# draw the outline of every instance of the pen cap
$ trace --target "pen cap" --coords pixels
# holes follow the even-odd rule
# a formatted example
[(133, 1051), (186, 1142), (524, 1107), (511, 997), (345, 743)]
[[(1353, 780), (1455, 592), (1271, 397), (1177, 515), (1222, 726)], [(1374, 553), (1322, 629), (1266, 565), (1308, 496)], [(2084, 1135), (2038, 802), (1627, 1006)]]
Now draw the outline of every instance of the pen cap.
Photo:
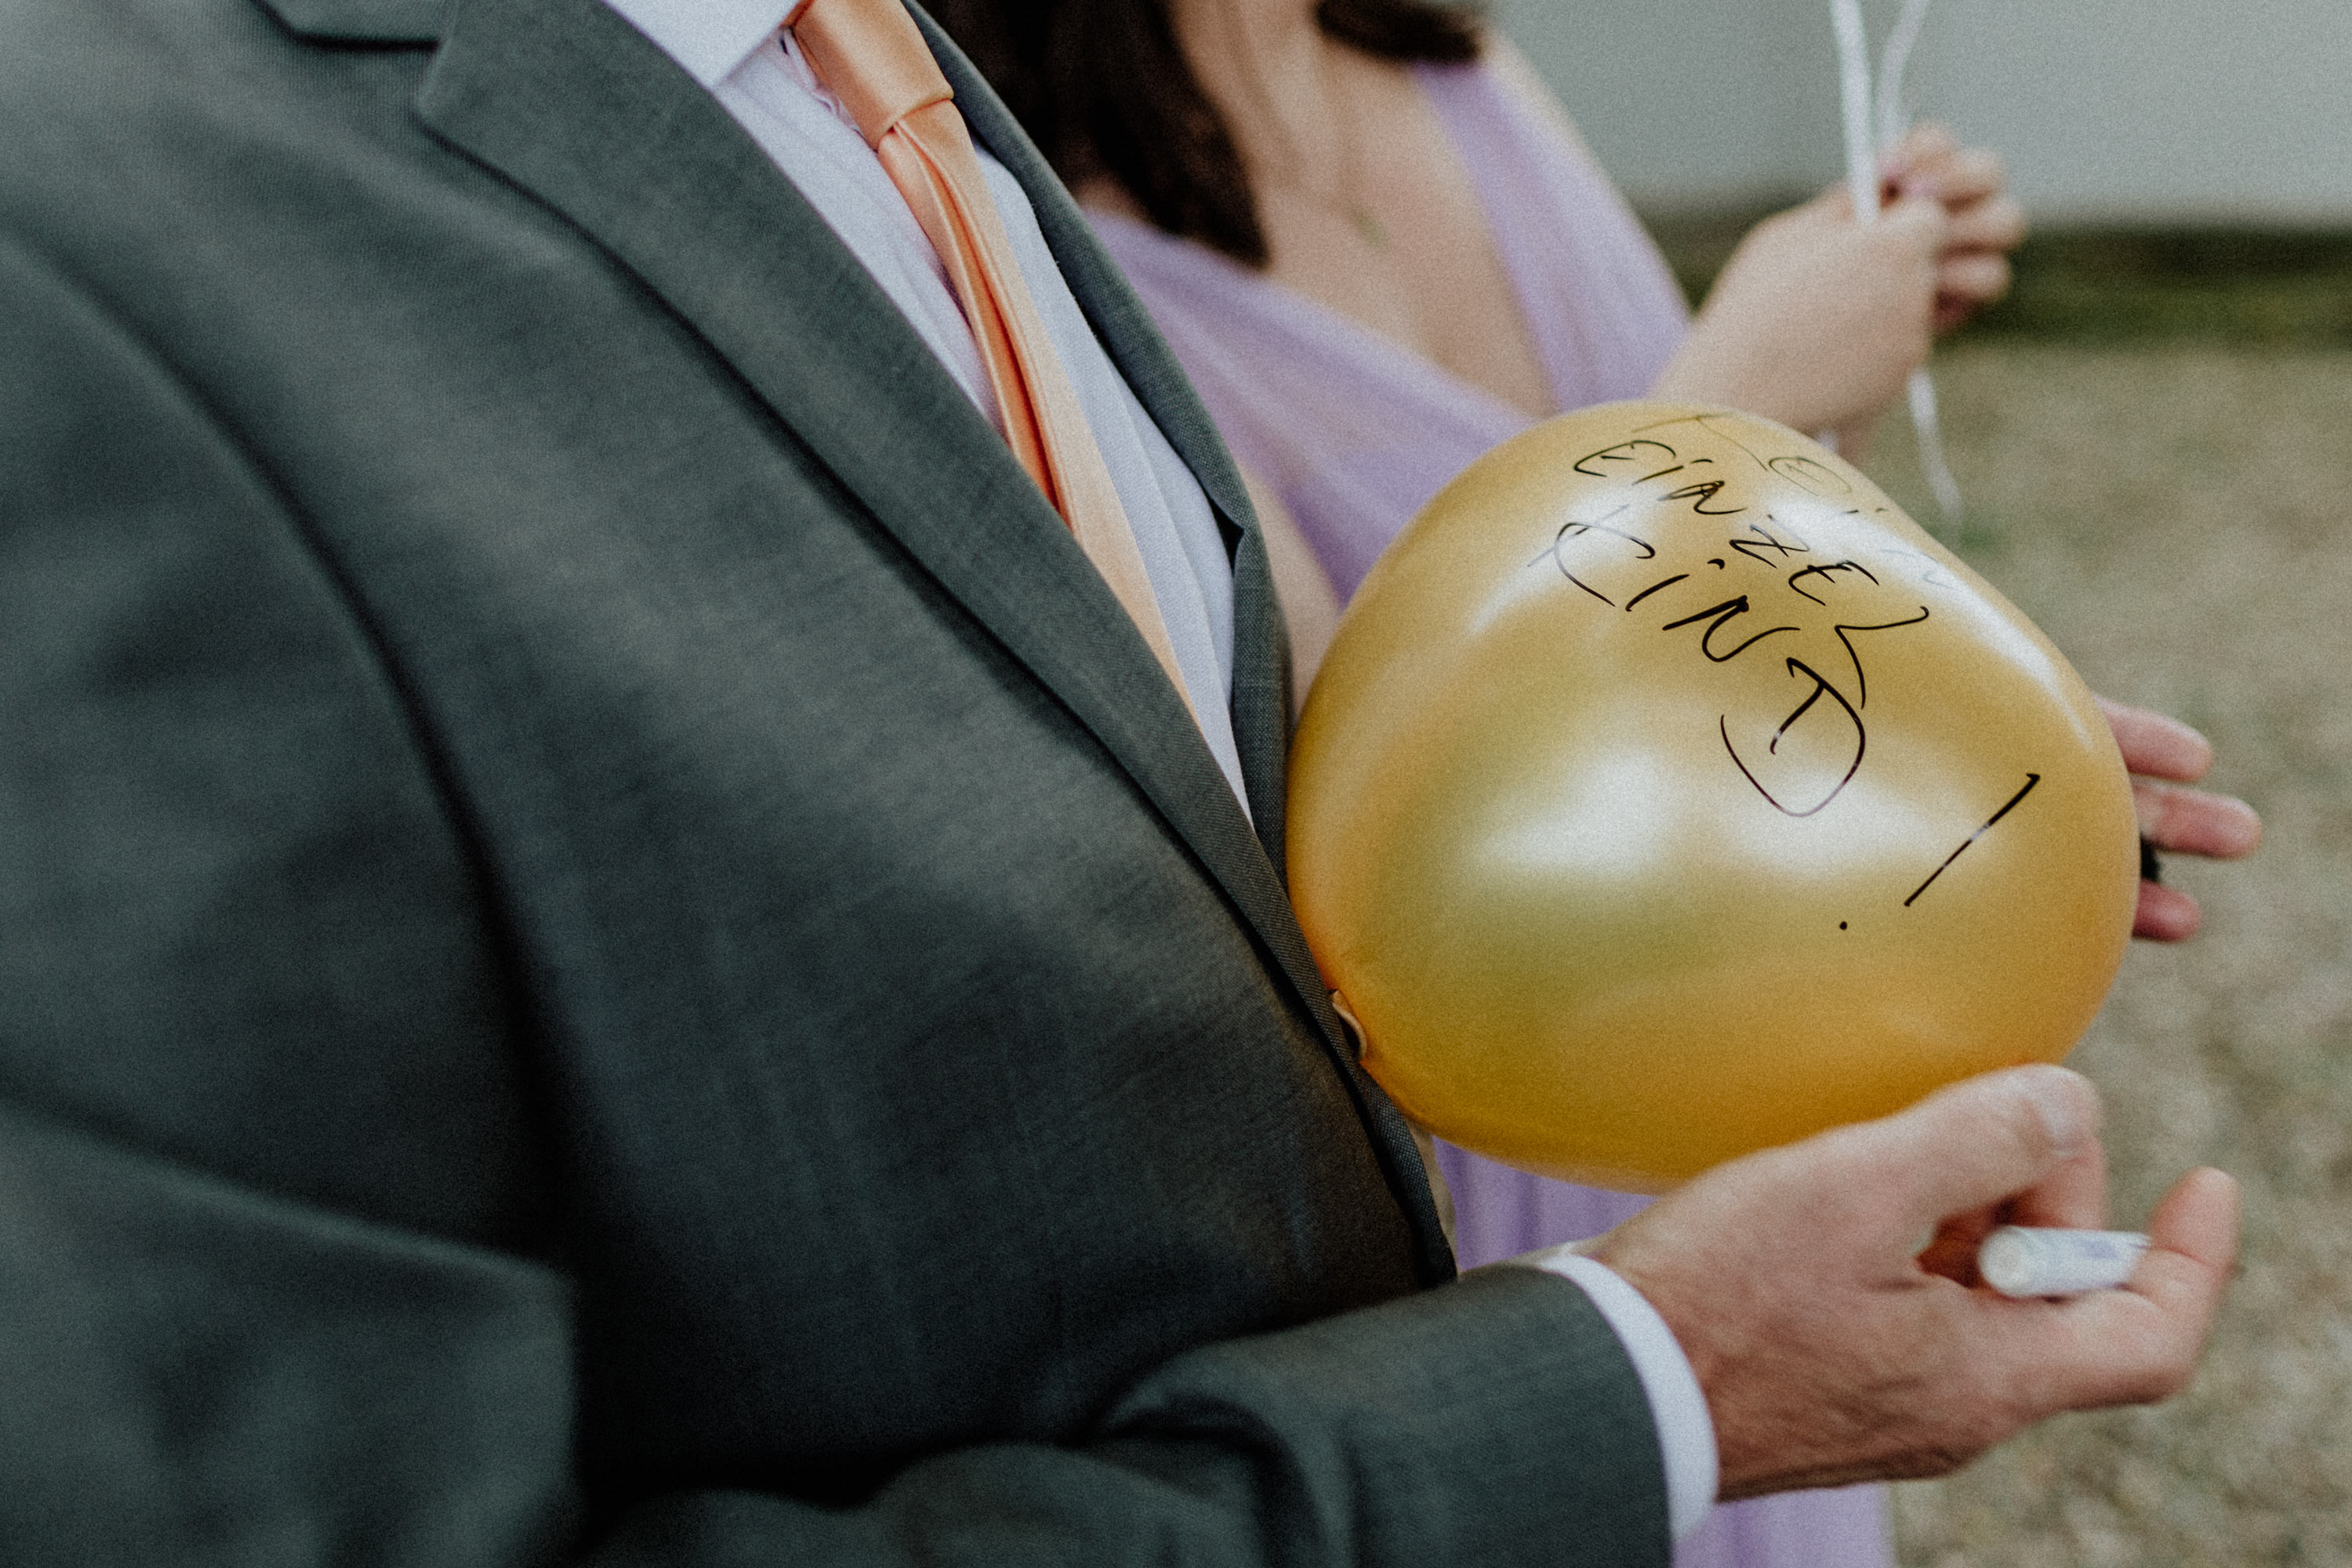
[(1978, 1271), (1986, 1283), (2003, 1295), (2018, 1298), (2071, 1295), (2117, 1287), (2129, 1278), (2148, 1244), (2147, 1237), (2135, 1233), (2014, 1226), (2002, 1226), (1991, 1232), (1979, 1247)]

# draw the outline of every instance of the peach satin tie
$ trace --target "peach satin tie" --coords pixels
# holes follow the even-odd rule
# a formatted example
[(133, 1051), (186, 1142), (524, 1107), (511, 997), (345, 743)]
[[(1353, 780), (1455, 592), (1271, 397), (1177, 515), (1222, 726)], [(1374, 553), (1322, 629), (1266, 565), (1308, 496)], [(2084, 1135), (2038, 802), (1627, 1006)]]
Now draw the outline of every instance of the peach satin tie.
[(1111, 588), (1190, 709), (1190, 698), (1131, 529), (1078, 398), (1024, 283), (952, 91), (901, 0), (803, 0), (784, 21), (819, 79), (841, 102), (904, 197), (941, 260), (976, 339), (1013, 454), (1069, 526), (1078, 544)]

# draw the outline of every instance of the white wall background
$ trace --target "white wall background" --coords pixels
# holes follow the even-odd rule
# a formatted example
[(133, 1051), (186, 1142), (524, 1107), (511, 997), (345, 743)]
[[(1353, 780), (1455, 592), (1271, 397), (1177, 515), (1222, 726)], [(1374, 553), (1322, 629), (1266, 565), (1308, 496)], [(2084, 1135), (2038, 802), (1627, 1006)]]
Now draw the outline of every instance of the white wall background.
[[(2017, 190), (2042, 221), (2230, 221), (2352, 226), (2352, 0), (1937, 0), (1912, 63), (1909, 97), (1917, 110), (2004, 153)], [(1494, 16), (1559, 90), (1607, 166), (1636, 200), (1664, 211), (1750, 202), (1814, 186), (1834, 177), (1839, 155), (1834, 58), (1828, 0), (1496, 0)], [(1898, 0), (1864, 0), (1875, 41), (1892, 25)]]

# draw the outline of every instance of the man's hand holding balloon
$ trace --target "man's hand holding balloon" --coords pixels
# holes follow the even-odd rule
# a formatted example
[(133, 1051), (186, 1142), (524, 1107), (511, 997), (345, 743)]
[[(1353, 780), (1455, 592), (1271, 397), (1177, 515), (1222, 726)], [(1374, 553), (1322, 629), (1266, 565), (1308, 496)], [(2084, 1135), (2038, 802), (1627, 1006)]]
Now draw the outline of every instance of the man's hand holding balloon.
[(2176, 938), (2195, 926), (2194, 903), (2141, 880), (2143, 845), (2224, 857), (2251, 849), (2260, 826), (2243, 805), (2189, 788), (2211, 760), (2201, 736), (2156, 714), (2097, 701), (2044, 637), (1851, 467), (1784, 428), (1721, 410), (1629, 403), (1564, 416), (1497, 447), (1436, 497), (1364, 582), (1306, 706), (1292, 759), (1288, 854), (1292, 895), (1316, 956), (1363, 1026), (1363, 1064), (1407, 1115), (1463, 1147), (1530, 1169), (1674, 1194), (1589, 1248), (1655, 1306), (1696, 1370), (1718, 1435), (1723, 1496), (1941, 1471), (2056, 1411), (2162, 1398), (2192, 1371), (2235, 1247), (2235, 1188), (2218, 1172), (2191, 1173), (2158, 1209), (2131, 1279), (2063, 1301), (2011, 1299), (1977, 1278), (1977, 1249), (1995, 1226), (2098, 1231), (2106, 1224), (2096, 1097), (2083, 1079), (2053, 1066), (2097, 1013), (2133, 931)]
[(1945, 1473), (2032, 1423), (2063, 1411), (2154, 1401), (2179, 1390), (2192, 1373), (2235, 1256), (2236, 1184), (2217, 1170), (2192, 1171), (2171, 1190), (2149, 1223), (2153, 1242), (2126, 1287), (2058, 1300), (2011, 1300), (1974, 1279), (1975, 1246), (1996, 1223), (2100, 1228), (2106, 1219), (2096, 1091), (2065, 1068), (2033, 1066), (1968, 1079), (1893, 1117), (1837, 1130), (1720, 1166), (1585, 1248), (1640, 1289), (1674, 1331), (1706, 1395), (1718, 1442), (1720, 1496)]
[[(2153, 850), (2222, 859), (2235, 859), (2251, 853), (2260, 843), (2263, 825), (2253, 809), (2242, 801), (2186, 787), (2203, 778), (2212, 763), (2212, 746), (2199, 731), (2164, 715), (2103, 699), (2098, 700), (2133, 779), (2134, 804), (2143, 838)], [(2184, 940), (2197, 931), (2202, 916), (2194, 899), (2179, 889), (2142, 880), (2134, 926), (2135, 936), (2166, 942)]]

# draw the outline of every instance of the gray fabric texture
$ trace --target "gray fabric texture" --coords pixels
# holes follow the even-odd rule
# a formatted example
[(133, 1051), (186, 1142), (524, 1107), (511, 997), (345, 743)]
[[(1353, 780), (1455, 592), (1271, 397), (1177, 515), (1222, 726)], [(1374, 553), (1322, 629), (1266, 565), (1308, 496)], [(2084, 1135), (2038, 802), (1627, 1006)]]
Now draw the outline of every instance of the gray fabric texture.
[(0, 1561), (92, 1563), (1656, 1563), (1665, 1552), (1656, 1446), (1631, 1366), (1578, 1292), (1533, 1274), (1455, 1281), (1402, 1124), (1347, 1055), (1280, 887), (1281, 645), (1254, 522), (1200, 409), (1044, 167), (960, 60), (947, 60), (978, 132), (1023, 179), (1097, 329), (1226, 519), (1237, 562), (1235, 720), (1259, 829), (1254, 832), (1131, 625), (969, 402), (722, 109), (595, 1), (18, 0), (0, 23)]

